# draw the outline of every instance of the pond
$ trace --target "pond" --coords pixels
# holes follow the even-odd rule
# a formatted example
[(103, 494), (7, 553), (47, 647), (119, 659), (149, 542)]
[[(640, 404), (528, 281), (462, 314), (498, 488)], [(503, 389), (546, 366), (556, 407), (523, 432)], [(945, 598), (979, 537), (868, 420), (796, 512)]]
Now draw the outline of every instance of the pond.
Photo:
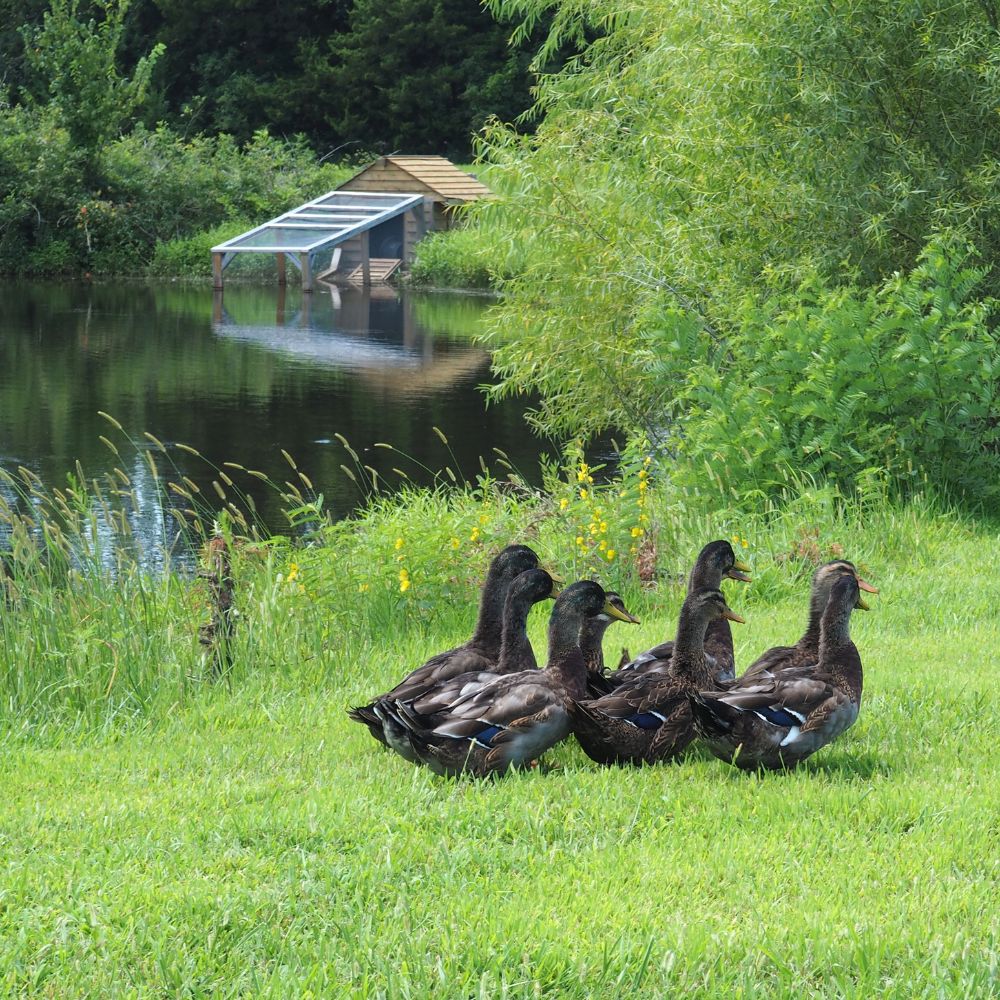
[[(158, 545), (165, 504), (184, 505), (152, 479), (144, 452), (156, 448), (158, 466), (172, 478), (189, 477), (211, 506), (222, 506), (212, 486), (220, 467), (252, 495), (262, 521), (273, 530), (288, 529), (277, 492), (254, 477), (237, 473), (227, 462), (260, 471), (278, 483), (291, 479), (307, 492), (281, 452), (283, 448), (308, 477), (334, 518), (346, 516), (362, 501), (362, 491), (341, 466), (359, 474), (339, 435), (391, 486), (402, 481), (398, 469), (419, 484), (433, 481), (432, 473), (449, 465), (459, 478), (476, 476), (482, 458), (495, 470), (495, 447), (530, 481), (537, 480), (539, 453), (553, 448), (531, 434), (524, 421), (525, 399), (487, 405), (479, 386), (490, 379), (489, 355), (473, 339), (489, 301), (482, 297), (326, 286), (310, 296), (291, 288), (229, 285), (223, 299), (208, 288), (187, 285), (130, 283), (0, 283), (0, 466), (12, 472), (22, 465), (40, 477), (46, 488), (63, 485), (79, 460), (88, 478), (123, 469), (140, 499), (136, 531)], [(119, 433), (97, 411), (109, 413), (123, 426)], [(120, 449), (117, 457), (100, 439), (104, 434)], [(163, 442), (167, 453), (160, 452), (144, 432)], [(380, 441), (397, 450), (374, 447)]]

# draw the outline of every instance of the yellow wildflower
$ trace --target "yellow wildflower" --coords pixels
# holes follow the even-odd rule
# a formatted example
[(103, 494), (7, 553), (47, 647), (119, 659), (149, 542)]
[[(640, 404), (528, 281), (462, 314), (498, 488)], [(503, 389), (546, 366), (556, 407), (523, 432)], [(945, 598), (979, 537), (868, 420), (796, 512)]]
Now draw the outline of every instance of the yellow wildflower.
[(607, 521), (601, 521), (600, 524), (599, 529), (601, 533), (606, 533), (608, 529)]
[(563, 497), (560, 501), (560, 510), (565, 510), (568, 506), (569, 502), (567, 498)]
[(399, 570), (398, 576), (399, 582), (399, 589), (401, 593), (405, 593), (410, 588), (411, 584), (409, 573), (405, 568)]
[(616, 550), (612, 549), (607, 549), (606, 557), (609, 562), (613, 561), (616, 555)]
[(576, 538), (576, 544), (582, 547), (584, 543), (584, 536), (578, 535)]
[(358, 588), (359, 593), (365, 593), (369, 591), (370, 587), (369, 583), (360, 583)]
[(451, 542), (451, 547), (456, 550), (460, 547), (461, 544), (459, 539), (456, 537), (452, 537)]
[(581, 489), (580, 491), (580, 495), (581, 499), (587, 499), (588, 493), (587, 489)]
[(631, 529), (631, 537), (636, 538), (642, 536), (644, 532), (641, 527), (636, 526)]
[(297, 564), (293, 562), (290, 565), (288, 573), (286, 577), (286, 582), (291, 583), (299, 576), (299, 568)]
[(404, 544), (404, 540), (402, 537), (398, 537), (395, 542), (395, 546), (394, 546), (397, 551), (401, 549)]
[(479, 518), (479, 522), (482, 526), (488, 524), (489, 520), (489, 516), (486, 514), (482, 514)]
[(607, 547), (607, 541), (602, 539), (598, 547), (599, 551), (604, 551)]
[(480, 536), (480, 532), (478, 526), (474, 526), (470, 535), (470, 539), (473, 543), (478, 540)]

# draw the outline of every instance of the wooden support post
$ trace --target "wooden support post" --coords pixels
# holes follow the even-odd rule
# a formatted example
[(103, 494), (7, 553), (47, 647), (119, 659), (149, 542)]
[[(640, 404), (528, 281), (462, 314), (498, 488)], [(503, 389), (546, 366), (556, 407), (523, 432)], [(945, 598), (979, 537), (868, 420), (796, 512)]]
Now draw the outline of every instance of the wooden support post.
[(223, 296), (221, 288), (215, 288), (213, 292), (213, 322), (218, 324), (222, 322), (223, 318)]
[(223, 255), (220, 253), (212, 253), (213, 287), (219, 290), (223, 289)]
[(302, 291), (310, 294), (313, 290), (312, 262), (308, 253), (301, 253), (299, 256), (300, 266), (302, 274)]
[(371, 283), (370, 232), (367, 230), (360, 235), (361, 251), (362, 282), (364, 287), (370, 287)]
[(415, 226), (416, 223), (415, 216), (410, 210), (403, 214), (402, 221), (402, 238), (401, 257), (404, 265), (410, 264), (411, 254), (410, 225), (412, 217)]
[(287, 284), (286, 269), (286, 260), (284, 252), (276, 255), (277, 267), (277, 275), (278, 285), (283, 287)]

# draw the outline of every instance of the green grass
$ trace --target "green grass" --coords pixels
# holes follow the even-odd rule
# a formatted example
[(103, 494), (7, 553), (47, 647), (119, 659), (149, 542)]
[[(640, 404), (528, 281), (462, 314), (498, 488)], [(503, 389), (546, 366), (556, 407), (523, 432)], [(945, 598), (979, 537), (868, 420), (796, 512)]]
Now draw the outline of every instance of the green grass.
[[(745, 775), (697, 752), (680, 764), (640, 770), (598, 768), (570, 741), (547, 755), (554, 769), (485, 782), (441, 780), (381, 750), (343, 709), (382, 689), (423, 658), (467, 634), (474, 616), (473, 581), (501, 533), (529, 532), (557, 565), (580, 557), (555, 502), (495, 502), (483, 524), (483, 497), (412, 495), (331, 532), (324, 547), (243, 554), (239, 567), (237, 664), (227, 683), (208, 684), (189, 634), (204, 616), (204, 595), (180, 582), (147, 588), (144, 612), (123, 613), (109, 584), (34, 584), (0, 620), (2, 751), (0, 758), (0, 995), (80, 996), (591, 997), (737, 996), (982, 997), (1000, 993), (1000, 800), (996, 792), (1000, 739), (997, 669), (1000, 541), (995, 526), (917, 504), (835, 500), (817, 491), (741, 517), (756, 582), (726, 588), (748, 625), (736, 626), (738, 662), (801, 633), (810, 560), (841, 544), (883, 592), (852, 624), (866, 667), (864, 703), (857, 726), (793, 774)], [(653, 498), (663, 580), (648, 590), (620, 569), (627, 600), (644, 624), (611, 628), (605, 645), (612, 661), (623, 643), (637, 651), (671, 634), (683, 591), (679, 578), (703, 540), (730, 532), (736, 513), (718, 515), (660, 492)], [(26, 703), (18, 726), (15, 653), (43, 672), (46, 692), (90, 670), (91, 693)], [(399, 553), (417, 581), (405, 595), (395, 585)], [(115, 698), (126, 659), (134, 669), (133, 698)], [(537, 649), (544, 640), (544, 614), (536, 609), (530, 622)], [(470, 524), (496, 536), (470, 544)], [(440, 541), (461, 536), (458, 551)]]

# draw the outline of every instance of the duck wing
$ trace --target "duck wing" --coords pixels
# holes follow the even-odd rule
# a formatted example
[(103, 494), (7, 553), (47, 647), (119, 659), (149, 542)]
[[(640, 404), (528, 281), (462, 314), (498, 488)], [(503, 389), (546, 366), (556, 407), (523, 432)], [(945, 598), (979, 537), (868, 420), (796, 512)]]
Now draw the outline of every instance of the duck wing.
[(722, 692), (702, 692), (689, 696), (697, 730), (715, 755), (745, 768), (765, 767), (772, 768), (792, 767), (848, 728), (857, 718), (859, 702), (834, 676), (813, 666), (803, 666), (740, 681), (735, 688)]

